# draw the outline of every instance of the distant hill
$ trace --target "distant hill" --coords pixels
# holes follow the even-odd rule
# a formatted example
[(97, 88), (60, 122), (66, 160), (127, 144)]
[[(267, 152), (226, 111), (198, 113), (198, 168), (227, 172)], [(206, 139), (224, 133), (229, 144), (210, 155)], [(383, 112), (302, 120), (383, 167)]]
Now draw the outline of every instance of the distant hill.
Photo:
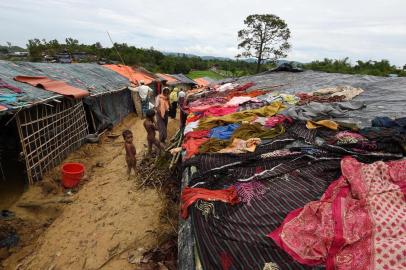
[(3, 52), (7, 51), (8, 53), (21, 52), (27, 52), (27, 49), (17, 46), (12, 46), (10, 47), (6, 45), (0, 45), (0, 51), (5, 51)]
[(193, 54), (182, 53), (172, 52), (162, 52), (164, 55), (169, 56), (182, 57), (186, 57), (190, 58), (199, 57), (203, 60), (213, 60), (228, 61), (233, 60), (233, 59), (225, 57), (207, 56), (201, 56)]

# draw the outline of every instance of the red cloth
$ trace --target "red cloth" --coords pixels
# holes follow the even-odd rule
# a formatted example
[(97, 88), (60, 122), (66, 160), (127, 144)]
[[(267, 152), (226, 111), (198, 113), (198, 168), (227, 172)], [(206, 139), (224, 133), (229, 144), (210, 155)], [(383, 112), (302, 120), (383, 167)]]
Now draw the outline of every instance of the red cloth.
[(197, 130), (199, 131), (195, 131), (189, 132), (187, 133), (184, 138), (184, 142), (188, 141), (190, 139), (198, 139), (206, 137), (208, 137), (208, 135), (210, 131), (208, 130)]
[(232, 92), (227, 95), (227, 98), (230, 99), (234, 97), (241, 96), (255, 97), (266, 94), (268, 92), (273, 91), (271, 90), (253, 90), (255, 91), (245, 92)]
[(191, 138), (182, 144), (182, 149), (183, 147), (186, 151), (186, 158), (189, 158), (193, 156), (194, 155), (199, 153), (199, 146), (208, 140), (208, 138)]
[(203, 115), (206, 116), (222, 116), (236, 112), (237, 112), (238, 108), (238, 106), (232, 106), (228, 107), (212, 107), (204, 111)]
[(66, 83), (62, 81), (54, 80), (47, 77), (22, 76), (15, 76), (14, 80), (32, 85), (33, 86), (42, 88), (46, 90), (54, 92), (65, 96), (69, 96), (75, 98), (82, 98), (89, 95), (88, 91), (71, 86)]
[(208, 201), (219, 201), (231, 204), (236, 204), (240, 202), (238, 196), (236, 188), (232, 186), (228, 188), (223, 190), (210, 190), (202, 188), (191, 188), (187, 187), (183, 190), (181, 198), (181, 217), (185, 220), (188, 216), (188, 207), (192, 205), (195, 202), (200, 199)]
[(194, 122), (198, 120), (203, 117), (203, 114), (197, 114), (191, 117), (187, 117), (186, 122), (187, 123)]
[(406, 214), (405, 191), (402, 187), (406, 185), (406, 160), (387, 162), (378, 161), (372, 164), (364, 164), (351, 157), (346, 157), (341, 162), (342, 176), (330, 185), (320, 200), (308, 203), (304, 208), (296, 210), (289, 214), (281, 226), (268, 235), (283, 249), (301, 264), (314, 265), (325, 264), (327, 270), (339, 269), (348, 270), (406, 269), (406, 233), (405, 220)]

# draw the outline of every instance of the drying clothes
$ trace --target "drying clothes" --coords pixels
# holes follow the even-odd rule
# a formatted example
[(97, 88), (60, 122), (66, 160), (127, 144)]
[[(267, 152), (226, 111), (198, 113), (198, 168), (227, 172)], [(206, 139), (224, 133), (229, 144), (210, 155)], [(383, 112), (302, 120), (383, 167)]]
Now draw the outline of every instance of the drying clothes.
[(186, 151), (186, 158), (189, 158), (199, 153), (199, 147), (209, 139), (207, 138), (191, 138), (182, 144), (182, 149), (183, 147)]
[(300, 98), (298, 104), (301, 105), (307, 104), (311, 102), (325, 103), (329, 103), (338, 102), (344, 101), (345, 97), (343, 96), (333, 96), (335, 97), (329, 96), (314, 96), (310, 94), (306, 93), (299, 93), (295, 95)]
[(82, 98), (89, 95), (88, 91), (71, 86), (66, 83), (62, 81), (54, 80), (47, 77), (24, 76), (15, 76), (14, 80), (32, 85), (33, 86), (42, 88), (46, 90), (54, 92), (65, 96), (69, 96), (75, 98)]
[(394, 120), (388, 117), (376, 117), (371, 121), (372, 127), (377, 127), (396, 128), (400, 130), (398, 131), (405, 132), (406, 134), (406, 117), (395, 119)]
[(0, 111), (5, 111), (9, 109), (5, 106), (1, 105), (0, 105)]
[(353, 110), (357, 110), (362, 109), (365, 105), (359, 102), (352, 102), (325, 104), (325, 103), (310, 102), (310, 103), (302, 106), (298, 106), (292, 107), (282, 113), (294, 119), (303, 120), (312, 120), (316, 121), (326, 119), (333, 119), (338, 121), (347, 122), (349, 121), (348, 116), (348, 111)]
[(252, 102), (250, 101), (240, 105), (237, 110), (239, 112), (243, 111), (259, 109), (259, 108), (270, 105), (271, 103), (261, 101), (259, 102)]
[(246, 140), (250, 138), (252, 138), (271, 139), (284, 133), (285, 131), (284, 127), (282, 125), (278, 125), (277, 127), (269, 129), (264, 129), (259, 123), (256, 123), (252, 124), (242, 124), (239, 128), (235, 130), (232, 136), (233, 140), (235, 138), (245, 139)]
[[(189, 208), (192, 221), (192, 226), (197, 243), (199, 255), (204, 269), (222, 269), (222, 262), (220, 254), (226, 250), (229, 255), (231, 264), (230, 270), (263, 270), (264, 264), (271, 261), (277, 264), (282, 270), (292, 270), (313, 269), (296, 262), (265, 235), (270, 231), (279, 227), (285, 216), (294, 209), (302, 206), (311, 201), (319, 199), (327, 187), (337, 176), (338, 161), (332, 168), (326, 166), (326, 161), (304, 166), (297, 170), (295, 160), (287, 165), (287, 174), (261, 182), (265, 187), (259, 187), (259, 194), (265, 188), (266, 192), (262, 195), (252, 197), (249, 203), (240, 203), (233, 206), (219, 202), (213, 202), (214, 210), (218, 218), (212, 216), (206, 219), (202, 212), (194, 206)], [(239, 199), (248, 197), (238, 195)]]
[(208, 137), (209, 133), (209, 130), (198, 130), (200, 131), (195, 131), (189, 132), (185, 135), (183, 141), (185, 142), (189, 140), (190, 139), (198, 139)]
[(257, 138), (251, 138), (247, 140), (237, 139), (239, 138), (234, 138), (231, 144), (225, 148), (217, 152), (220, 153), (230, 153), (239, 154), (249, 152), (254, 152), (257, 146), (257, 145), (261, 144), (261, 139)]
[(368, 139), (374, 141), (381, 143), (388, 143), (400, 146), (406, 154), (406, 133), (402, 131), (397, 128), (373, 127), (367, 127), (369, 128), (364, 128), (359, 130), (359, 133)]
[(347, 157), (342, 160), (341, 165), (342, 176), (336, 181), (331, 184), (319, 201), (311, 202), (304, 207), (291, 212), (280, 227), (269, 235), (276, 243), (296, 260), (306, 265), (326, 265), (326, 270), (341, 269), (361, 270), (366, 269), (406, 269), (406, 237), (405, 221), (406, 205), (405, 200), (406, 188), (406, 160), (396, 161), (386, 163), (379, 161), (372, 164), (363, 164), (351, 157)]
[(184, 220), (188, 217), (188, 207), (190, 206), (198, 200), (213, 201), (219, 201), (233, 205), (239, 203), (238, 195), (235, 187), (232, 186), (223, 190), (210, 190), (202, 188), (189, 188), (187, 187), (183, 190), (181, 198), (182, 203), (181, 208), (181, 215)]
[(199, 146), (199, 153), (208, 153), (217, 152), (223, 149), (229, 145), (230, 143), (230, 141), (226, 140), (222, 140), (214, 138), (211, 138)]
[(231, 83), (227, 83), (222, 85), (216, 89), (219, 92), (223, 92), (231, 90), (238, 86), (239, 85)]
[(262, 182), (258, 181), (249, 181), (251, 182), (243, 183), (237, 183), (234, 185), (237, 191), (238, 196), (240, 201), (244, 203), (246, 203), (251, 206), (251, 200), (257, 199), (261, 199), (265, 193), (269, 191), (268, 189)]
[(7, 83), (0, 78), (0, 88), (5, 88), (10, 90), (14, 92), (15, 93), (20, 94), (24, 92), (21, 89), (11, 85)]
[(308, 120), (306, 124), (306, 127), (309, 129), (314, 129), (318, 128), (323, 127), (333, 130), (338, 130), (339, 125), (335, 122), (331, 120), (324, 120), (314, 121)]
[(346, 144), (353, 144), (365, 141), (367, 141), (367, 139), (361, 135), (357, 133), (346, 131), (341, 131), (336, 134), (335, 137), (336, 142), (335, 143), (339, 145)]
[(236, 123), (245, 121), (249, 122), (253, 120), (258, 116), (272, 116), (283, 110), (286, 107), (279, 102), (275, 102), (270, 105), (259, 109), (247, 111), (239, 112), (219, 117), (208, 117), (201, 120), (199, 125), (199, 129), (210, 129), (217, 126), (223, 125), (229, 123)]
[(289, 94), (280, 94), (280, 96), (284, 102), (289, 103), (287, 104), (293, 105), (297, 104), (299, 102), (299, 98), (297, 96)]
[(251, 97), (255, 97), (266, 94), (268, 92), (273, 90), (253, 90), (255, 91), (245, 92), (232, 92), (227, 95), (227, 98), (232, 99), (233, 97), (244, 96)]
[(235, 130), (241, 126), (238, 124), (230, 124), (228, 125), (216, 127), (211, 129), (209, 135), (210, 138), (215, 138), (225, 140), (231, 139), (230, 138)]
[(329, 95), (332, 97), (339, 96), (343, 96), (344, 98), (343, 100), (347, 101), (351, 100), (357, 96), (364, 92), (364, 90), (360, 88), (356, 88), (351, 86), (339, 86), (335, 87), (332, 87), (319, 89), (311, 93), (314, 96), (322, 96)]
[(199, 126), (199, 124), (200, 120), (196, 120), (198, 121), (190, 122), (186, 125), (184, 130), (184, 134), (186, 134), (193, 131), (195, 129)]
[(0, 102), (7, 103), (13, 103), (17, 102), (17, 94), (0, 94)]
[(220, 104), (224, 104), (228, 101), (226, 98), (220, 97), (214, 97), (210, 98), (207, 98), (199, 99), (195, 101), (189, 103), (189, 106), (192, 107), (196, 107), (204, 105)]
[(270, 128), (274, 127), (285, 122), (292, 123), (293, 121), (291, 118), (284, 115), (279, 114), (279, 115), (274, 116), (267, 118), (264, 124), (265, 127)]
[(232, 106), (228, 107), (211, 107), (209, 108), (203, 112), (203, 116), (222, 116), (227, 115), (232, 113), (237, 112), (238, 106)]
[(199, 113), (195, 114), (190, 114), (187, 116), (186, 123), (189, 123), (194, 122), (198, 120), (203, 117), (203, 114)]
[(251, 101), (259, 101), (250, 97), (244, 96), (237, 96), (239, 97), (234, 97), (225, 104), (223, 105), (226, 106), (237, 106), (244, 103)]

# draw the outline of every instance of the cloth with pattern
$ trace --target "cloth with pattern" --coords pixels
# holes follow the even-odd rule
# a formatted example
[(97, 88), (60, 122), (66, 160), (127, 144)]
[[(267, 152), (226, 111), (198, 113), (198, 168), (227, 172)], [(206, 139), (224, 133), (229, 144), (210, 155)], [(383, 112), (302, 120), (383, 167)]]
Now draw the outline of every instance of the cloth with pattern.
[(361, 270), (366, 269), (406, 269), (406, 230), (405, 226), (406, 206), (405, 200), (406, 190), (406, 160), (386, 162), (379, 161), (372, 164), (363, 164), (351, 157), (347, 157), (342, 160), (341, 165), (342, 176), (330, 185), (320, 200), (311, 202), (304, 207), (291, 212), (280, 227), (269, 235), (276, 243), (300, 263), (308, 265), (326, 265), (326, 270), (341, 269)]

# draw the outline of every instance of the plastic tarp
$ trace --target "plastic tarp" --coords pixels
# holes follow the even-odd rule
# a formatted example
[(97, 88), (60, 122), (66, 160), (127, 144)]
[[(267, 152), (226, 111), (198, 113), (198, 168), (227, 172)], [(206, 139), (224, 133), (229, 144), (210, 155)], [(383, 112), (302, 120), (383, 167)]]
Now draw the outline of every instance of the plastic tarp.
[(167, 82), (167, 84), (171, 85), (172, 84), (176, 84), (180, 83), (179, 81), (170, 75), (166, 74), (158, 73), (156, 75), (164, 80), (168, 81)]
[(237, 80), (236, 83), (243, 84), (247, 82), (253, 82), (256, 84), (248, 90), (263, 89), (271, 89), (275, 92), (284, 93), (289, 93), (310, 92), (321, 88), (347, 85), (361, 88), (366, 91), (353, 99), (353, 101), (360, 101), (366, 105), (365, 109), (348, 112), (348, 119), (362, 127), (370, 125), (370, 121), (376, 116), (387, 116), (393, 118), (401, 117), (406, 107), (406, 77), (401, 77), (395, 78), (364, 75), (356, 75), (329, 73), (310, 71), (298, 72), (300, 73), (282, 72), (277, 72), (265, 73), (254, 76), (243, 77)]
[(103, 66), (114, 71), (127, 78), (132, 82), (137, 83), (141, 80), (143, 80), (145, 84), (149, 84), (156, 80), (152, 77), (147, 75), (140, 71), (134, 70), (132, 67), (123, 65), (105, 65)]

